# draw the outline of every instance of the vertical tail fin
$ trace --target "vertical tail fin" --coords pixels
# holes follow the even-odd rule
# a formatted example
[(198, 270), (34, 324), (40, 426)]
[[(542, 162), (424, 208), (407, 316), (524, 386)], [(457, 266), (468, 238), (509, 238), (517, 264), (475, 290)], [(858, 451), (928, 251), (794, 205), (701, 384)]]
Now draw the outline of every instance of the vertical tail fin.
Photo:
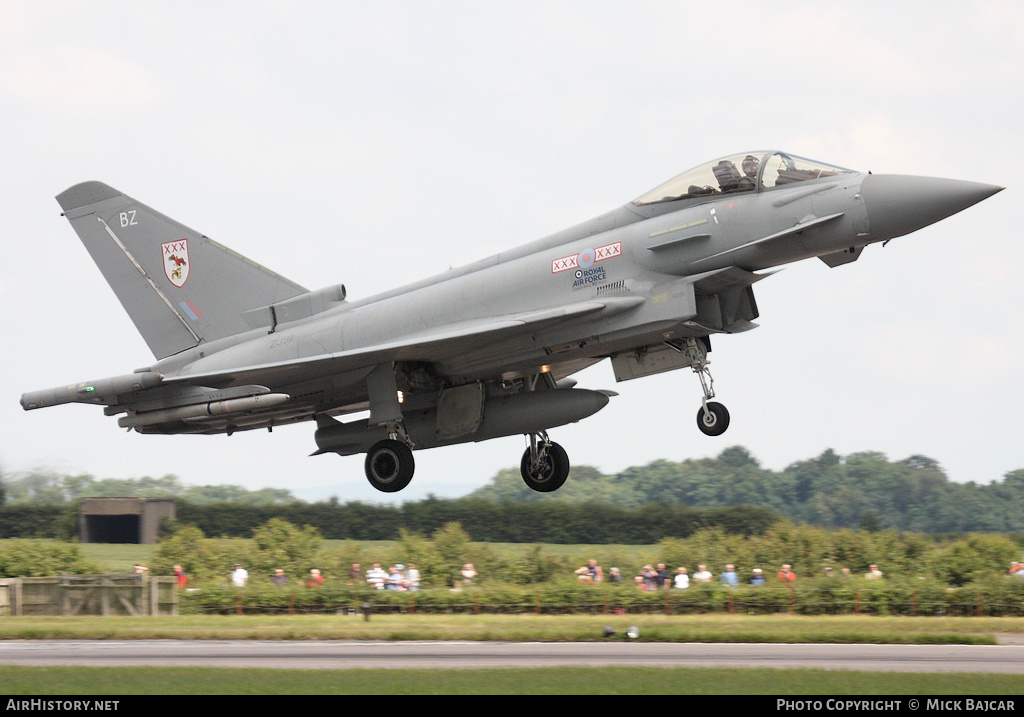
[(56, 196), (61, 208), (157, 360), (200, 344), (252, 329), (241, 314), (303, 293), (307, 290), (102, 183), (92, 181), (76, 185)]

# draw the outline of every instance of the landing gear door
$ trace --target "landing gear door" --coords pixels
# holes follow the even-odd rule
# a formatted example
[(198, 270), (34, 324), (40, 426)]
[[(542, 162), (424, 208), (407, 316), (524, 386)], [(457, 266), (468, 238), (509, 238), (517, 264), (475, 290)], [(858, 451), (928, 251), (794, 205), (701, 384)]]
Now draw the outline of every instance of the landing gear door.
[(614, 355), (611, 359), (612, 366), (616, 381), (620, 382), (678, 369), (691, 367), (692, 362), (685, 352), (668, 344), (656, 344)]
[(485, 391), (482, 384), (475, 383), (442, 390), (438, 399), (436, 425), (435, 430), (438, 438), (442, 440), (451, 440), (475, 433), (483, 420), (483, 410), (485, 398)]

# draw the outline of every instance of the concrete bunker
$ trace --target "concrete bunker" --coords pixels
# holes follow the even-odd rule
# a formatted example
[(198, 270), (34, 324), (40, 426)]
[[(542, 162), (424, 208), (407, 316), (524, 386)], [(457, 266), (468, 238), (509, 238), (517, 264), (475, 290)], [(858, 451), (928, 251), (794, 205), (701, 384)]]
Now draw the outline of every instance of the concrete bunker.
[(79, 538), (82, 543), (121, 543), (154, 544), (158, 541), (159, 522), (164, 518), (175, 519), (176, 515), (174, 501), (170, 498), (86, 498), (81, 501), (79, 513)]

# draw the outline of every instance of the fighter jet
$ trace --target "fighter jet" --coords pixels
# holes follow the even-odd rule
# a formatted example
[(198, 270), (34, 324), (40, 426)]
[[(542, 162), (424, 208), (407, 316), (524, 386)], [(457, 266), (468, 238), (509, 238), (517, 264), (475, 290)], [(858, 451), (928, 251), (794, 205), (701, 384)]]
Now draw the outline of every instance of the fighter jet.
[(61, 208), (157, 359), (154, 364), (123, 375), (23, 394), (21, 404), (27, 410), (73, 402), (101, 405), (122, 427), (144, 434), (225, 434), (315, 420), (315, 454), (366, 454), (365, 473), (372, 486), (387, 493), (403, 489), (414, 475), (414, 450), (520, 434), (529, 438), (520, 469), (527, 486), (542, 493), (559, 489), (571, 468), (566, 451), (547, 435), (550, 429), (584, 419), (605, 407), (615, 392), (577, 388), (572, 374), (608, 358), (618, 382), (688, 367), (699, 377), (704, 395), (695, 422), (705, 435), (721, 435), (729, 425), (729, 411), (716, 400), (708, 360), (712, 335), (741, 333), (754, 328), (759, 315), (752, 286), (781, 265), (817, 256), (831, 268), (857, 261), (865, 246), (909, 234), (982, 201), (1003, 187), (949, 179), (862, 173), (774, 150), (734, 154), (693, 168), (623, 206), (571, 228), (419, 282), (362, 299), (349, 299), (343, 283), (311, 291), (96, 180), (77, 184), (56, 196)]

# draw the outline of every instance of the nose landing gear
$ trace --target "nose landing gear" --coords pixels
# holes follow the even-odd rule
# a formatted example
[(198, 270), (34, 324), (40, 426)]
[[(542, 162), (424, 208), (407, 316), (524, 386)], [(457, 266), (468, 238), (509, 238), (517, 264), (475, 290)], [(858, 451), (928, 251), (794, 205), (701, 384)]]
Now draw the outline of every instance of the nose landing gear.
[(708, 369), (707, 350), (706, 345), (700, 340), (692, 338), (687, 338), (684, 350), (690, 362), (690, 366), (700, 379), (704, 395), (702, 402), (702, 406), (697, 415), (697, 425), (704, 434), (710, 436), (718, 436), (723, 434), (729, 426), (730, 418), (729, 412), (723, 404), (709, 400), (715, 397), (713, 386), (713, 379)]

